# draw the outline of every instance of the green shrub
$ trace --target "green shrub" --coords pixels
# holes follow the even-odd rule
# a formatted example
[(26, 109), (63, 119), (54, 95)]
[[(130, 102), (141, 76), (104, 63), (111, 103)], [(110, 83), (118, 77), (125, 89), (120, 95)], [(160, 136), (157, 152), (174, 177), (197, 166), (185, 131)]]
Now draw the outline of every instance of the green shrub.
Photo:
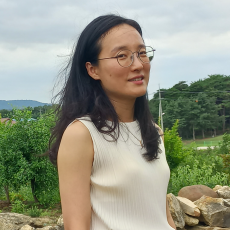
[(184, 166), (189, 165), (192, 169), (195, 161), (193, 160), (197, 160), (198, 162), (198, 166), (196, 167), (201, 168), (205, 162), (206, 165), (216, 165), (214, 166), (213, 167), (213, 174), (217, 173), (215, 172), (220, 172), (224, 171), (224, 163), (222, 158), (217, 154), (216, 149), (212, 150), (214, 149), (209, 148), (206, 150), (198, 150), (195, 148), (189, 147), (190, 154), (186, 156), (180, 164), (179, 166)]
[(215, 164), (208, 165), (205, 163), (201, 164), (198, 160), (195, 159), (192, 168), (190, 165), (180, 166), (173, 172), (171, 174), (171, 179), (169, 188), (172, 193), (176, 195), (180, 189), (186, 186), (196, 185), (200, 184), (205, 185), (211, 188), (218, 184), (225, 185), (227, 185), (228, 178), (228, 174), (221, 172), (216, 172), (214, 173)]
[(12, 203), (13, 201), (13, 204), (16, 200), (23, 201), (24, 201), (24, 199), (22, 195), (18, 193), (10, 192), (10, 199)]
[(218, 149), (219, 154), (230, 154), (230, 134), (225, 133), (223, 136), (223, 140), (219, 143), (219, 151)]
[(51, 208), (56, 204), (60, 202), (60, 198), (59, 187), (55, 188), (57, 189), (47, 190), (40, 191), (38, 198), (39, 198), (39, 203), (45, 207), (43, 208)]
[(24, 213), (25, 209), (25, 206), (21, 200), (15, 200), (11, 205), (11, 212), (20, 213)]
[(43, 211), (44, 210), (40, 209), (36, 206), (35, 206), (33, 207), (32, 207), (26, 210), (26, 212), (29, 216), (33, 217), (37, 217), (41, 216), (41, 215)]
[(164, 135), (164, 142), (166, 154), (167, 161), (170, 168), (170, 170), (172, 170), (178, 166), (183, 160), (188, 154), (189, 156), (190, 151), (189, 149), (183, 148), (183, 145), (182, 140), (178, 133), (178, 119), (173, 126), (171, 130), (167, 129), (165, 130)]

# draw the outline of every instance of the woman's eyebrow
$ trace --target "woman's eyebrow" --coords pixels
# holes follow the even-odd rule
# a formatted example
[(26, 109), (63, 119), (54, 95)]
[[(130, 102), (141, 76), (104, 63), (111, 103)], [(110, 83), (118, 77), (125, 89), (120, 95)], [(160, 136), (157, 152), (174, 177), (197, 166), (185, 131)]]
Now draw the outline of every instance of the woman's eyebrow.
[[(120, 46), (113, 48), (111, 52), (112, 53), (119, 51), (119, 50), (128, 49), (127, 46)], [(145, 45), (144, 44), (140, 44), (139, 46), (138, 44), (138, 49), (145, 47)]]

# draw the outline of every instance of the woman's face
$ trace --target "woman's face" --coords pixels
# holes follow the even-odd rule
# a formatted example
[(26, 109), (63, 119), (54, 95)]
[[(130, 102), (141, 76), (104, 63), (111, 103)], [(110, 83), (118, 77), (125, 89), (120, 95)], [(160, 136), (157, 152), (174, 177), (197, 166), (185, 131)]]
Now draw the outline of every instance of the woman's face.
[[(123, 67), (118, 63), (116, 58), (110, 59), (99, 60), (99, 63), (95, 70), (99, 80), (100, 80), (102, 86), (109, 98), (115, 100), (134, 99), (143, 95), (146, 93), (148, 82), (149, 81), (150, 63), (142, 63), (138, 57), (137, 59), (137, 53), (135, 53), (133, 63), (128, 67)], [(133, 52), (139, 51), (140, 47), (144, 45), (143, 40), (138, 31), (134, 27), (124, 24), (115, 27), (111, 29), (101, 41), (101, 51), (98, 58), (100, 59), (103, 58), (115, 57), (121, 50), (127, 49)], [(141, 81), (134, 81), (135, 78), (141, 78)]]

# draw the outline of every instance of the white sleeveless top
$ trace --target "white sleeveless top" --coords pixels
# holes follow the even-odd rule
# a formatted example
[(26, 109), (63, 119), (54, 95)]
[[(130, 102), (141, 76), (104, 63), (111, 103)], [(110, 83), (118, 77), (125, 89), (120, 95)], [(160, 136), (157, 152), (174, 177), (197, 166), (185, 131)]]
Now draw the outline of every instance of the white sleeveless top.
[[(117, 142), (111, 142), (112, 138), (106, 135), (100, 133), (88, 117), (78, 119), (88, 128), (92, 138), (94, 150), (94, 160), (91, 175), (91, 192), (90, 192), (92, 211), (91, 230), (170, 230), (174, 229), (167, 223), (166, 208), (166, 200), (168, 181), (169, 183), (170, 171), (166, 160), (163, 140), (160, 145), (162, 152), (159, 156), (159, 159), (151, 162), (147, 162), (142, 155), (146, 150), (141, 147), (140, 143), (137, 139), (141, 140), (141, 135), (138, 122), (120, 123), (120, 135)], [(127, 127), (129, 130), (132, 134), (127, 131)]]

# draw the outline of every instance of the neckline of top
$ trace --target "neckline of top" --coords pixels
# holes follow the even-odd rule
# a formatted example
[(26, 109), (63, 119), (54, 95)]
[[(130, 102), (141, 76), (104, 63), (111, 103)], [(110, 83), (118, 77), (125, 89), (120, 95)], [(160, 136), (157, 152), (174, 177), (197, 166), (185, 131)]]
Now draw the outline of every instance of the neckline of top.
[[(136, 120), (129, 122), (119, 122), (119, 124), (120, 124), (123, 125), (121, 124), (128, 126), (134, 126), (138, 125), (138, 121)], [(106, 121), (107, 123), (111, 124), (114, 122), (107, 120)]]

